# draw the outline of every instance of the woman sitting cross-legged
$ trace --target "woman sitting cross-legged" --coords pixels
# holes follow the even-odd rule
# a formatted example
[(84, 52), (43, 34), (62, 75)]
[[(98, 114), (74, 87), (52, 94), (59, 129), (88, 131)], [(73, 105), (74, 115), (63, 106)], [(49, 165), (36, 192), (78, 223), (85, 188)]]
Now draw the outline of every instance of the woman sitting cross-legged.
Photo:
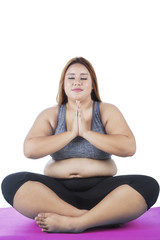
[(146, 212), (156, 202), (159, 192), (159, 186), (156, 180), (149, 176), (141, 175), (126, 175), (116, 176), (117, 169), (114, 161), (112, 155), (123, 157), (132, 156), (136, 150), (136, 142), (133, 134), (120, 111), (114, 105), (102, 102), (99, 95), (98, 86), (95, 72), (91, 64), (85, 58), (72, 58), (63, 69), (59, 87), (58, 98), (58, 105), (47, 109), (41, 112), (35, 121), (24, 142), (24, 153), (27, 158), (37, 159), (51, 154), (52, 159), (47, 164), (44, 169), (44, 175), (30, 172), (22, 172), (14, 173), (6, 177), (2, 183), (2, 191), (5, 199), (18, 211), (25, 216), (35, 219), (42, 231), (49, 232), (82, 232), (89, 228), (100, 226), (107, 226), (115, 224), (125, 223), (137, 218)]

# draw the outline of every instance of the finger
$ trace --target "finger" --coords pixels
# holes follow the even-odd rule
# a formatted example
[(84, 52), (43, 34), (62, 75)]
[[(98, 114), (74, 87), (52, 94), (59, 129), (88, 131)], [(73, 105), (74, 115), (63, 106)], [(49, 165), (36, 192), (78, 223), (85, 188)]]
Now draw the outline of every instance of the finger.
[(76, 111), (78, 111), (78, 104), (76, 104)]
[(78, 109), (81, 109), (81, 105), (80, 100), (77, 106)]
[(81, 111), (78, 111), (78, 117), (81, 117)]
[(77, 119), (78, 115), (78, 108), (75, 112), (75, 116)]
[(78, 109), (81, 105), (80, 102), (81, 101), (76, 100), (76, 105)]

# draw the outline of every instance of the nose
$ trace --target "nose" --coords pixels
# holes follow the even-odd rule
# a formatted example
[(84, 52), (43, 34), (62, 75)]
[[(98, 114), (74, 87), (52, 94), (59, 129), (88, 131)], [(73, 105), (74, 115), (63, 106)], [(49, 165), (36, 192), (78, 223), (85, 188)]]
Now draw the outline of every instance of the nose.
[(79, 77), (75, 77), (74, 84), (75, 85), (81, 85), (81, 81)]

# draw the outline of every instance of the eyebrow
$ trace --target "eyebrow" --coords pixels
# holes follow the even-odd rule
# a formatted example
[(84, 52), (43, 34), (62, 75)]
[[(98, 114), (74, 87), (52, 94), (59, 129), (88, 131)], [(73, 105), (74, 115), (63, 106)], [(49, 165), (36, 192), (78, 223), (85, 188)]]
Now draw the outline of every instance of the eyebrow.
[[(66, 75), (75, 75), (75, 73), (69, 73)], [(88, 73), (82, 73), (79, 75), (88, 75)]]

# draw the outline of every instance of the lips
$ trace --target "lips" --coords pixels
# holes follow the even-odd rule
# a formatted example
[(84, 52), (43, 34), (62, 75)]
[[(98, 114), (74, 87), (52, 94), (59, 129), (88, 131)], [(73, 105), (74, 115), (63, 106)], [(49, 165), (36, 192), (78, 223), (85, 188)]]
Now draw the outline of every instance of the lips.
[(80, 88), (74, 88), (76, 89), (72, 89), (72, 91), (77, 91), (75, 92), (84, 91)]

